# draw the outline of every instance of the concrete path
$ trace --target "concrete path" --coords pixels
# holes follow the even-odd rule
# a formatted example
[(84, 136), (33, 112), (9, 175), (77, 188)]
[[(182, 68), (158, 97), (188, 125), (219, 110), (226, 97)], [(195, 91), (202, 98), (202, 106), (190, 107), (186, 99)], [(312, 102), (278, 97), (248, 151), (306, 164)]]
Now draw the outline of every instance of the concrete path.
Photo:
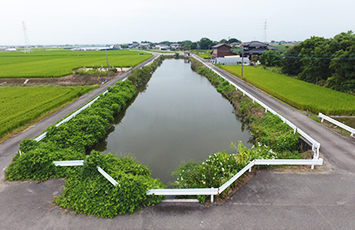
[[(258, 171), (255, 176), (225, 203), (208, 206), (197, 204), (181, 204), (175, 205), (162, 203), (154, 207), (143, 208), (141, 212), (136, 212), (132, 215), (126, 215), (118, 216), (113, 219), (99, 219), (95, 217), (80, 215), (76, 215), (71, 211), (66, 211), (53, 204), (52, 198), (61, 194), (64, 184), (64, 180), (51, 180), (38, 184), (30, 181), (22, 182), (4, 182), (2, 177), (0, 184), (0, 229), (130, 229), (355, 229), (355, 203), (354, 144), (350, 139), (342, 137), (327, 129), (293, 109), (253, 88), (247, 84), (234, 80), (244, 88), (250, 92), (273, 108), (292, 122), (304, 130), (322, 144), (321, 151), (325, 158), (326, 166), (317, 167), (315, 171), (299, 173), (285, 172)], [(0, 145), (0, 163), (1, 169), (10, 163), (17, 150), (20, 140), (24, 138), (32, 138), (39, 134), (49, 125), (53, 124), (69, 112), (62, 114), (52, 115), (33, 127)], [(88, 102), (88, 97), (82, 103)]]

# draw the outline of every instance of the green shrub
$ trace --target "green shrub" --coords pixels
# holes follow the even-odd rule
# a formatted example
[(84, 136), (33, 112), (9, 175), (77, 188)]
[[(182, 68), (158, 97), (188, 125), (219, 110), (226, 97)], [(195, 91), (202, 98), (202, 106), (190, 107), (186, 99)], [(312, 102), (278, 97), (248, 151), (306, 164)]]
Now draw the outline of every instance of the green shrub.
[[(158, 203), (164, 198), (161, 196), (150, 196), (146, 195), (146, 191), (152, 188), (166, 188), (159, 180), (151, 178), (148, 168), (139, 164), (132, 159), (126, 158), (118, 158), (110, 154), (104, 156), (98, 152), (93, 151), (86, 159), (83, 167), (78, 170), (76, 175), (66, 180), (66, 186), (61, 196), (56, 199), (57, 204), (65, 208), (71, 208), (77, 213), (83, 213), (87, 215), (91, 215), (108, 218), (112, 218), (119, 214), (130, 213), (144, 206), (153, 205)], [(96, 166), (100, 166), (104, 170), (120, 184), (116, 186), (113, 185), (98, 172)]]

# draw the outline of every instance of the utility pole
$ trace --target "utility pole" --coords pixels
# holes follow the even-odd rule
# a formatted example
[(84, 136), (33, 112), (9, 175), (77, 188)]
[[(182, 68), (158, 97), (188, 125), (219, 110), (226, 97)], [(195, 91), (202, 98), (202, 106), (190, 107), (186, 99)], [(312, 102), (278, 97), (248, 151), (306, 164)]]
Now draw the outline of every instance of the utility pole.
[(107, 46), (105, 50), (106, 54), (106, 55), (107, 66), (108, 76), (110, 80), (110, 75), (109, 64), (107, 52)]
[(241, 71), (241, 79), (243, 79), (243, 71), (244, 57), (244, 46), (242, 49), (242, 58)]

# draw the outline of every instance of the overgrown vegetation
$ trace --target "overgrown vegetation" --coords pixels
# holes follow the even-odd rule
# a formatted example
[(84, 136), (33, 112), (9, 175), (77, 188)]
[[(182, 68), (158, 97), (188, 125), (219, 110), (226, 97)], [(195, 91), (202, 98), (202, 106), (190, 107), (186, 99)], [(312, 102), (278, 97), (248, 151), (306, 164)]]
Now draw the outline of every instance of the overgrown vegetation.
[[(136, 86), (128, 80), (123, 82), (119, 82), (108, 88), (108, 92), (100, 97), (95, 103), (74, 118), (58, 127), (52, 126), (47, 128), (47, 136), (40, 143), (30, 139), (22, 140), (18, 153), (6, 170), (6, 180), (29, 180), (41, 181), (53, 178), (66, 178), (66, 186), (62, 195), (56, 200), (57, 204), (65, 208), (72, 208), (75, 212), (93, 215), (100, 217), (108, 217), (112, 218), (118, 214), (131, 213), (142, 206), (154, 205), (163, 199), (159, 196), (147, 196), (146, 191), (151, 188), (161, 188), (165, 187), (160, 181), (152, 178), (148, 168), (140, 165), (133, 160), (128, 158), (119, 159), (110, 154), (104, 155), (94, 151), (87, 155), (93, 145), (104, 138), (114, 118), (136, 94)], [(158, 66), (162, 59), (160, 57), (152, 66), (148, 66), (132, 75), (136, 83), (147, 81), (151, 74), (152, 69)], [(57, 167), (51, 162), (65, 160), (81, 160), (85, 160), (84, 166), (70, 167)], [(108, 173), (120, 184), (115, 187), (97, 171), (97, 165)]]
[[(244, 66), (243, 80), (251, 83), (257, 87), (295, 107), (306, 111), (310, 111), (317, 114), (319, 112), (330, 115), (348, 115), (355, 114), (355, 96), (305, 82), (279, 74), (248, 66)], [(240, 65), (224, 65), (220, 67), (235, 75), (240, 77), (241, 67)]]
[(0, 102), (0, 138), (12, 131), (31, 122), (41, 115), (66, 103), (98, 87), (99, 86), (79, 86), (81, 87), (68, 86), (64, 87), (60, 86), (34, 87), (1, 87)]
[[(104, 68), (94, 67), (92, 68), (90, 68), (87, 70), (84, 69), (78, 70), (75, 71), (75, 75), (93, 76), (108, 76), (108, 72), (106, 67), (105, 70), (101, 70)], [(115, 68), (110, 68), (109, 71), (110, 71), (110, 75), (113, 76), (117, 73), (117, 69)]]
[[(280, 118), (270, 113), (264, 113), (264, 109), (260, 106), (254, 103), (248, 98), (235, 90), (235, 87), (230, 84), (225, 80), (202, 65), (197, 61), (193, 59), (192, 64), (193, 70), (207, 77), (212, 84), (216, 87), (218, 91), (228, 98), (235, 108), (235, 112), (249, 122), (249, 128), (256, 140), (256, 145), (249, 149), (241, 143), (238, 144), (232, 143), (232, 147), (236, 150), (236, 154), (229, 154), (224, 151), (215, 153), (209, 157), (206, 161), (197, 163), (190, 161), (180, 166), (173, 174), (177, 178), (173, 185), (176, 188), (215, 188), (220, 187), (251, 161), (255, 159), (300, 158), (298, 143), (299, 138), (288, 125), (282, 122)], [(234, 188), (235, 182), (230, 189), (226, 189), (221, 195), (222, 198), (229, 193)], [(200, 202), (204, 202), (207, 196), (197, 196)]]

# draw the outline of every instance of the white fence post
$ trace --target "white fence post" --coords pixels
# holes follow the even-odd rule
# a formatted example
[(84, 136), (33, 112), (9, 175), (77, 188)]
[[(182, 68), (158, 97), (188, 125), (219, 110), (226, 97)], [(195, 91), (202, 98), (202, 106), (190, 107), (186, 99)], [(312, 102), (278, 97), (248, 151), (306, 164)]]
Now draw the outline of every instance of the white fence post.
[[(211, 194), (211, 203), (215, 202), (214, 201), (214, 196), (215, 195)], [(211, 187), (211, 190), (213, 190), (213, 187)]]
[(352, 138), (355, 132), (355, 129), (344, 124), (321, 113), (320, 112), (318, 116), (322, 118), (321, 122), (324, 122), (322, 121), (326, 120), (346, 130), (350, 132), (352, 134), (350, 135)]

